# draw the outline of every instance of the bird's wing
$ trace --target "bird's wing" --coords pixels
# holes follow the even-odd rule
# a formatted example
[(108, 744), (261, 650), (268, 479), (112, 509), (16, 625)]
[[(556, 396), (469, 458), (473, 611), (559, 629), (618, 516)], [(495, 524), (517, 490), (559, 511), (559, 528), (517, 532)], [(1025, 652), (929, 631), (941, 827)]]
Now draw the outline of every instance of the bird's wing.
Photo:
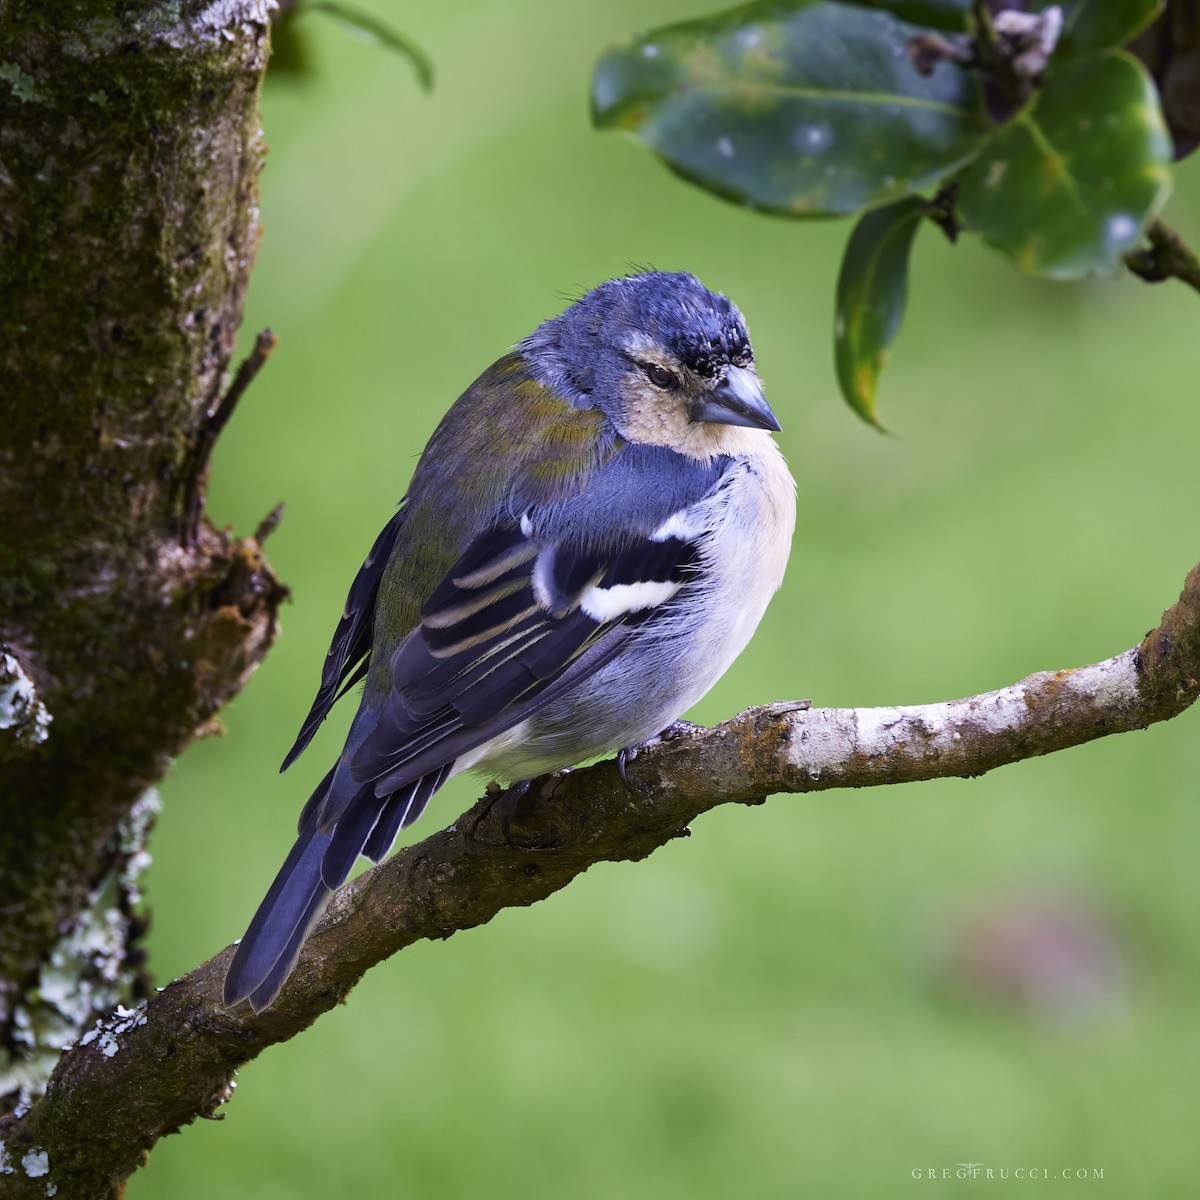
[[(390, 661), (390, 685), (378, 708), (361, 708), (355, 724), (367, 718), (368, 732), (321, 781), (301, 816), (297, 843), (250, 925), (226, 976), (225, 1001), (230, 1005), (248, 997), (257, 1011), (271, 1002), (292, 967), (303, 942), (332, 889), (342, 883), (360, 852), (381, 859), (400, 828), (412, 822), (448, 775), (456, 758), (514, 725), (609, 662), (638, 624), (668, 616), (673, 597), (702, 567), (696, 541), (703, 534), (699, 524), (670, 513), (652, 529), (632, 527), (609, 514), (607, 538), (598, 545), (581, 536), (580, 514), (534, 508), (492, 524), (469, 544), (421, 609), (419, 623), (401, 642)], [(339, 633), (322, 688), (331, 699), (355, 639)]]
[(321, 681), (316, 697), (293, 746), (284, 759), (280, 769), (285, 771), (305, 749), (335, 702), (366, 675), (368, 669), (374, 611), (382, 577), (398, 538), (406, 515), (404, 502), (379, 535), (357, 574), (349, 591), (342, 616), (332, 639), (322, 671)]
[[(348, 765), (354, 782), (374, 781), (374, 795), (384, 798), (508, 730), (610, 661), (636, 626), (668, 617), (674, 596), (702, 569), (697, 542), (707, 532), (694, 507), (720, 485), (729, 460), (703, 465), (665, 463), (662, 455), (636, 452), (606, 480), (607, 468), (594, 478), (586, 496), (530, 508), (497, 521), (474, 538), (422, 607), (419, 624), (401, 642), (392, 657), (390, 685), (373, 726), (354, 751)], [(342, 819), (350, 792), (338, 789), (316, 814), (318, 829), (329, 830)], [(609, 489), (620, 505), (603, 502)]]

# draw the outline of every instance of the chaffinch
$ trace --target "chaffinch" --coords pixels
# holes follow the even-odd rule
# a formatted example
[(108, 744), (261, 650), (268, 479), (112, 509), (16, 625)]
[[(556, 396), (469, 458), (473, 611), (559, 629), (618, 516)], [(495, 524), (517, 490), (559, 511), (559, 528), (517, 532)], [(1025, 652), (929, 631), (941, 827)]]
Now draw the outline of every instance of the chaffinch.
[(315, 921), (360, 854), (378, 862), (448, 777), (473, 768), (509, 780), (533, 777), (652, 737), (702, 698), (746, 645), (783, 577), (795, 521), (795, 485), (770, 432), (780, 427), (763, 394), (742, 316), (732, 303), (686, 274), (646, 272), (606, 282), (548, 321), (471, 385), (444, 417), (418, 462), (407, 496), (376, 541), (354, 582), (329, 651), (315, 702), (283, 767), (300, 755), (338, 697), (362, 679), (366, 684), (343, 750), (299, 815), (299, 837), (239, 945), (224, 983), (227, 1006), (247, 999), (257, 1012), (275, 999)]

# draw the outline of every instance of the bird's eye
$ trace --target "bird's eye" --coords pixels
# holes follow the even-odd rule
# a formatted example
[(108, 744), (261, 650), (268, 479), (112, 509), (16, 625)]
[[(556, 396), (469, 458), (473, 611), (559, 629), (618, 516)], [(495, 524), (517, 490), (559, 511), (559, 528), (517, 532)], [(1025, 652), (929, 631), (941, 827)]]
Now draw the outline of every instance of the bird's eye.
[(647, 377), (655, 386), (665, 390), (671, 390), (678, 386), (678, 380), (675, 374), (668, 369), (657, 364), (649, 363), (643, 365)]

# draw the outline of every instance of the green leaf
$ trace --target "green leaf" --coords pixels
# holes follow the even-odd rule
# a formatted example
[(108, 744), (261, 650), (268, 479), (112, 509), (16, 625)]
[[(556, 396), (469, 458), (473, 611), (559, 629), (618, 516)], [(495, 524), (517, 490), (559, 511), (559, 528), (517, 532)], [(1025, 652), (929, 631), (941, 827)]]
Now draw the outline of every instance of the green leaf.
[[(1064, 19), (1062, 32), (1053, 58), (1054, 65), (1061, 65), (1107, 50), (1126, 46), (1164, 9), (1164, 0), (1059, 0)], [(1040, 0), (1033, 7), (1037, 12), (1050, 6), (1049, 0)]]
[(925, 31), (881, 9), (815, 0), (767, 1), (698, 20), (661, 28), (608, 51), (598, 62), (593, 79), (593, 118), (599, 127), (633, 132), (674, 170), (716, 194), (759, 209), (795, 217), (848, 214), (924, 188), (964, 165), (977, 151), (991, 130), (974, 75), (944, 61), (926, 78), (913, 67), (906, 50), (910, 38)]
[(933, 206), (919, 197), (908, 197), (864, 215), (855, 226), (847, 245), (837, 285), (835, 332), (835, 362), (839, 386), (846, 401), (860, 417), (882, 430), (876, 411), (875, 399), (878, 381), (904, 313), (907, 297), (910, 253), (918, 227)]
[(408, 60), (423, 90), (429, 93), (433, 86), (433, 64), (429, 57), (415, 42), (387, 25), (371, 14), (357, 8), (343, 4), (338, 0), (300, 0), (295, 9), (299, 13), (322, 12), (333, 17), (352, 32), (400, 55)]
[(1171, 183), (1171, 146), (1153, 84), (1140, 64), (1123, 52), (1113, 51), (1055, 73), (1026, 106), (997, 131), (989, 145), (961, 177), (957, 210), (963, 222), (1032, 273), (1063, 279), (1117, 271), (1123, 254), (1138, 244), (1145, 227), (1165, 199)]
[(859, 6), (886, 10), (906, 22), (947, 32), (966, 32), (970, 25), (971, 0), (851, 0)]

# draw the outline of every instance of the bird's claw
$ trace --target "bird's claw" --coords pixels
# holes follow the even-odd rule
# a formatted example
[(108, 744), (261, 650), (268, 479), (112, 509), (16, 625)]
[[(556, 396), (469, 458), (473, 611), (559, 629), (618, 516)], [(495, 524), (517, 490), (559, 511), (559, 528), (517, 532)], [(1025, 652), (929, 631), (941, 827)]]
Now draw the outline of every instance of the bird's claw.
[(673, 722), (658, 734), (654, 741), (668, 742), (686, 736), (704, 732), (705, 727), (689, 721), (680, 719)]
[(622, 783), (629, 792), (635, 794), (636, 790), (627, 775), (627, 763), (636, 757), (642, 750), (692, 734), (703, 731), (704, 727), (685, 720), (676, 720), (652, 737), (641, 742), (621, 749), (617, 755), (617, 770)]
[(626, 764), (628, 759), (632, 757), (636, 757), (638, 747), (634, 747), (627, 747), (620, 749), (617, 755), (617, 767), (619, 778), (627, 791), (633, 792), (634, 789), (627, 776), (626, 771)]

